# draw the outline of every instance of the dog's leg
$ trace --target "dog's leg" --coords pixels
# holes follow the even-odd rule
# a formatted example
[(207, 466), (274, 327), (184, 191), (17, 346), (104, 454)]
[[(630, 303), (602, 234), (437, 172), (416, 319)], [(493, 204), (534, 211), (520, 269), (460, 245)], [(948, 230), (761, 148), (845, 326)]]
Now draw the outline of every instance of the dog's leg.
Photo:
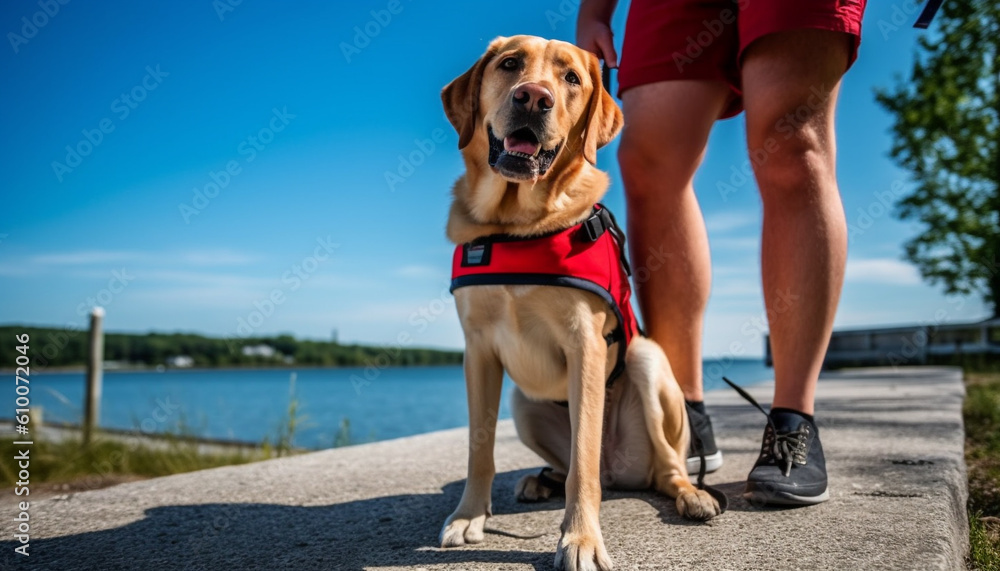
[(653, 484), (658, 491), (676, 499), (676, 506), (680, 515), (692, 519), (707, 520), (721, 513), (718, 502), (707, 493), (694, 487), (690, 481), (686, 469), (686, 458), (689, 441), (689, 429), (683, 394), (675, 379), (663, 352), (653, 341), (643, 338), (633, 339), (626, 355), (628, 381), (637, 388), (643, 401), (644, 414), (654, 453), (653, 465), (654, 469)]
[[(519, 387), (515, 387), (511, 399), (512, 416), (520, 441), (544, 459), (552, 469), (548, 474), (551, 479), (564, 482), (569, 469), (570, 459), (571, 427), (568, 407), (549, 401), (536, 401), (527, 397)], [(521, 502), (537, 502), (549, 499), (554, 490), (544, 484), (537, 474), (533, 473), (522, 477), (515, 486), (515, 498)]]
[(643, 400), (635, 386), (623, 378), (618, 380), (607, 394), (608, 401), (605, 406), (609, 409), (605, 419), (602, 482), (605, 488), (625, 490), (647, 490), (652, 486), (654, 452), (646, 425)]
[(464, 364), (466, 380), (469, 412), (470, 432), (467, 482), (458, 507), (447, 519), (440, 534), (441, 547), (459, 546), (467, 543), (478, 543), (483, 540), (485, 519), (491, 514), (491, 489), (495, 473), (494, 456), (495, 429), (499, 409), (503, 370), (500, 362), (491, 350), (476, 345), (468, 340)]
[(578, 346), (567, 349), (566, 356), (569, 369), (569, 409), (572, 429), (571, 448), (571, 462), (566, 484), (566, 508), (562, 531), (555, 558), (555, 568), (570, 571), (608, 571), (613, 567), (603, 540), (599, 519), (601, 497), (600, 462), (605, 394), (605, 367), (607, 352), (606, 342), (594, 332), (601, 328), (581, 327), (577, 334), (585, 338)]

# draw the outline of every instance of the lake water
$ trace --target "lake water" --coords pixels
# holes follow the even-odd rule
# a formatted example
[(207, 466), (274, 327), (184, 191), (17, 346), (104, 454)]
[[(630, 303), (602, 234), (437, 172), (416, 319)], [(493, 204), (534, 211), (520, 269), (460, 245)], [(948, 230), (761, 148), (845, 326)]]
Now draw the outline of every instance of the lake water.
[[(257, 442), (274, 437), (287, 414), (290, 398), (290, 375), (296, 373), (295, 392), (304, 422), (296, 434), (295, 445), (310, 448), (331, 447), (343, 419), (349, 419), (352, 441), (382, 440), (468, 425), (464, 379), (461, 366), (444, 367), (367, 369), (359, 368), (170, 371), (162, 372), (104, 372), (101, 426), (131, 430), (167, 432), (183, 427), (199, 436)], [(31, 378), (31, 406), (42, 406), (45, 420), (78, 423), (82, 420), (84, 373), (33, 374)], [(705, 361), (706, 389), (723, 388), (720, 373), (745, 386), (773, 378), (772, 370), (764, 366), (761, 359), (720, 362)], [(505, 379), (500, 418), (510, 418), (509, 402), (511, 382)]]

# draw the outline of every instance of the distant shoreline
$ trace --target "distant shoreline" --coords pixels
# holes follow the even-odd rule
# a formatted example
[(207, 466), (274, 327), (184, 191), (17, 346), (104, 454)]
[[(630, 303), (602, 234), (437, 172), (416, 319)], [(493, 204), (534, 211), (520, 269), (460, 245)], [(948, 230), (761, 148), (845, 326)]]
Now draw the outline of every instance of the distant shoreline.
[[(152, 373), (228, 371), (243, 370), (283, 370), (291, 372), (298, 370), (329, 369), (364, 369), (370, 365), (348, 365), (344, 366), (332, 365), (293, 365), (283, 364), (279, 366), (231, 366), (209, 367), (166, 367), (162, 370), (154, 366), (123, 367), (103, 368), (103, 374), (123, 372), (127, 373), (142, 372), (148, 372)], [(86, 373), (86, 365), (70, 366), (47, 367), (40, 371), (36, 370), (31, 374), (53, 374)], [(452, 364), (411, 364), (391, 365), (384, 367), (375, 367), (380, 369), (452, 367), (461, 367), (462, 363)], [(0, 374), (13, 374), (16, 368), (0, 368)]]
[[(189, 367), (185, 368), (167, 367), (161, 370), (154, 366), (147, 366), (104, 368), (103, 374), (124, 372), (122, 373), (147, 372), (153, 373), (229, 371), (245, 370), (249, 371), (264, 370), (287, 371), (325, 369), (363, 369), (371, 365), (293, 365), (283, 364), (279, 366), (231, 366), (209, 367)], [(70, 366), (48, 367), (41, 371), (36, 370), (33, 374), (57, 374), (86, 373), (86, 365)], [(452, 364), (411, 364), (391, 365), (384, 367), (375, 367), (381, 369), (400, 369), (409, 368), (416, 369), (446, 367), (462, 367), (461, 362)], [(762, 357), (727, 358), (732, 361), (747, 362), (762, 362)], [(726, 357), (707, 357), (702, 360), (704, 364), (726, 360)], [(14, 374), (15, 368), (0, 368), (0, 374)]]
[[(177, 369), (266, 368), (347, 366), (412, 366), (461, 364), (463, 357), (462, 350), (448, 350), (423, 347), (373, 345), (296, 338), (289, 334), (234, 339), (212, 337), (191, 333), (157, 333), (135, 334), (106, 331), (103, 335), (103, 362), (107, 371)], [(15, 363), (23, 363), (25, 357), (29, 358), (32, 366), (49, 371), (79, 371), (90, 362), (89, 338), (85, 331), (13, 325), (0, 325), (0, 339), (8, 339), (10, 343), (0, 343), (0, 370), (16, 370)], [(17, 345), (14, 340), (30, 337), (31, 343)]]

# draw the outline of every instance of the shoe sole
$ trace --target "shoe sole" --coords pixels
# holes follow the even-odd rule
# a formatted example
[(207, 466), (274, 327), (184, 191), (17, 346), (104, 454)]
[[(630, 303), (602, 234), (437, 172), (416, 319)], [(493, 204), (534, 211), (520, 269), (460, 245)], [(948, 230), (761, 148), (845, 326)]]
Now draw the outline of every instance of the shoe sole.
[(829, 500), (828, 488), (820, 494), (813, 496), (803, 496), (781, 491), (770, 492), (758, 490), (745, 492), (742, 497), (755, 506), (805, 506), (818, 504)]
[[(716, 452), (716, 453), (705, 456), (706, 468), (706, 473), (711, 473), (720, 469), (723, 464), (723, 458), (721, 450)], [(700, 465), (700, 457), (696, 457), (687, 458), (687, 470), (689, 475), (696, 475), (699, 473)]]

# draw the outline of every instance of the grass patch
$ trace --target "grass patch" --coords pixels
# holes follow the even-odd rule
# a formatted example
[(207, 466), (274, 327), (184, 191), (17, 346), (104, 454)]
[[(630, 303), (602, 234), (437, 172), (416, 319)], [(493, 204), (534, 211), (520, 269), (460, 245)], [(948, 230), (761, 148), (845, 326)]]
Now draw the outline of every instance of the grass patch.
[(963, 408), (966, 434), (965, 451), (969, 482), (969, 498), (970, 544), (969, 567), (978, 571), (1000, 571), (1000, 373), (976, 373), (966, 372), (966, 388), (967, 394)]
[[(92, 487), (100, 487), (123, 480), (122, 476), (150, 477), (174, 474), (227, 465), (246, 463), (264, 458), (263, 454), (242, 450), (230, 452), (208, 453), (199, 450), (197, 444), (176, 439), (161, 440), (150, 444), (142, 444), (109, 438), (98, 438), (88, 447), (83, 447), (78, 439), (69, 439), (56, 442), (36, 440), (30, 448), (30, 479), (31, 483), (78, 483), (82, 479)], [(13, 487), (17, 478), (15, 463), (3, 462), (0, 466), (0, 487)], [(19, 447), (6, 440), (0, 442), (0, 457), (12, 458), (25, 447)]]
[[(289, 404), (285, 417), (276, 428), (274, 436), (265, 438), (259, 448), (235, 447), (231, 449), (214, 444), (199, 444), (196, 433), (183, 419), (172, 432), (154, 437), (145, 435), (118, 435), (98, 432), (90, 446), (84, 447), (79, 437), (54, 440), (40, 439), (36, 430), (33, 444), (29, 449), (31, 490), (41, 485), (40, 491), (63, 490), (78, 491), (105, 487), (126, 481), (176, 474), (223, 466), (243, 464), (303, 452), (293, 444), (298, 430), (305, 425), (306, 417), (301, 413), (299, 400), (295, 391), (296, 374), (292, 372), (289, 383)], [(0, 489), (16, 486), (18, 469), (15, 463), (0, 463)], [(344, 418), (333, 442), (334, 447), (358, 443), (351, 437), (349, 420)], [(0, 440), (0, 457), (13, 458), (26, 448), (12, 443), (17, 438)]]
[(1000, 571), (1000, 540), (998, 536), (1000, 532), (1000, 522), (990, 525), (995, 518), (984, 517), (980, 514), (970, 512), (970, 541), (969, 568), (978, 571)]

